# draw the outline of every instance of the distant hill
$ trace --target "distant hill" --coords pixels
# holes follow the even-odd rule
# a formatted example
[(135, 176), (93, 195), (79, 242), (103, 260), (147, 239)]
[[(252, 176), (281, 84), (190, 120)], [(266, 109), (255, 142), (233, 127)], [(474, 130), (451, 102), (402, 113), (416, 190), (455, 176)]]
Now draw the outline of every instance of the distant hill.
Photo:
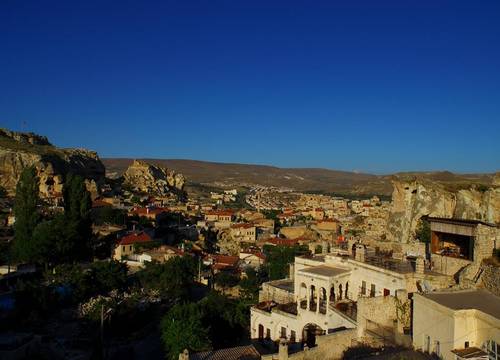
[[(189, 182), (216, 185), (230, 185), (259, 184), (268, 186), (285, 187), (301, 191), (305, 191), (357, 195), (377, 194), (388, 196), (392, 193), (392, 187), (391, 180), (393, 176), (404, 178), (420, 177), (447, 184), (462, 186), (473, 183), (484, 184), (490, 184), (494, 176), (487, 174), (458, 175), (450, 172), (400, 173), (392, 175), (379, 176), (375, 175), (318, 168), (280, 168), (272, 166), (210, 162), (191, 160), (169, 159), (140, 159), (152, 164), (166, 167), (185, 175)], [(133, 159), (117, 158), (105, 158), (101, 160), (105, 165), (108, 176), (121, 176), (128, 166), (132, 163)]]

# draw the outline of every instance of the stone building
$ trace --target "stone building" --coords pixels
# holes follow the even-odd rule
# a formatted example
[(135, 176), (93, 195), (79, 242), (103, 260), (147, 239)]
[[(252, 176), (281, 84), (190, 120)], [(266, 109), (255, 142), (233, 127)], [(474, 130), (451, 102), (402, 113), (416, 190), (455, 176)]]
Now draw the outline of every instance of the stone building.
[[(295, 258), (293, 274), (286, 284), (270, 283), (264, 285), (259, 304), (251, 309), (251, 338), (269, 338), (273, 340), (284, 338), (291, 342), (302, 341), (313, 343), (316, 336), (327, 334), (341, 328), (354, 329), (358, 327), (358, 300), (367, 298), (396, 297), (398, 292), (409, 293), (417, 291), (425, 286), (436, 288), (446, 287), (453, 283), (453, 278), (447, 275), (432, 273), (425, 268), (423, 258), (401, 260), (377, 254), (359, 244), (349, 253), (340, 251), (319, 256), (304, 256)], [(392, 312), (396, 313), (396, 302), (389, 304)], [(265, 287), (279, 288), (271, 291)], [(368, 306), (366, 300), (363, 305)]]
[(485, 290), (465, 290), (461, 291), (448, 291), (414, 295), (413, 338), (413, 344), (415, 348), (428, 353), (433, 353), (445, 360), (479, 359), (492, 360), (500, 360), (500, 298)]
[(480, 268), (481, 263), (484, 259), (492, 256), (493, 249), (500, 249), (500, 232), (496, 225), (474, 220), (451, 219), (445, 218), (429, 218), (431, 233), (430, 259), (432, 269), (437, 272), (458, 277), (462, 282), (473, 280)]

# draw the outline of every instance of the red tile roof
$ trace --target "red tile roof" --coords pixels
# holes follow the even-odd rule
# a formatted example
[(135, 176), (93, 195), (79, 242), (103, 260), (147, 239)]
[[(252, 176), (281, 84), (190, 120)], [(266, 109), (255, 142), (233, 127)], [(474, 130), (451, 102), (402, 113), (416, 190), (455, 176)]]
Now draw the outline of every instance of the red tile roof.
[(237, 256), (222, 255), (218, 254), (210, 255), (210, 256), (213, 260), (215, 265), (222, 266), (236, 266), (239, 261), (239, 257)]
[(92, 202), (92, 208), (108, 207), (112, 205), (111, 204), (100, 199), (97, 199)]
[(121, 238), (119, 242), (119, 245), (129, 245), (139, 243), (144, 243), (151, 242), (152, 238), (147, 234), (143, 232), (139, 232), (141, 233), (132, 233)]
[(159, 215), (163, 213), (167, 212), (170, 210), (167, 208), (150, 208), (142, 207), (140, 208), (134, 208), (130, 213), (140, 216), (149, 215), (153, 214), (154, 215)]
[(225, 216), (233, 216), (234, 213), (232, 211), (228, 210), (212, 210), (207, 212), (206, 215), (210, 215)]
[(255, 227), (255, 225), (250, 223), (239, 223), (231, 226), (231, 228), (235, 229), (240, 228), (246, 229), (250, 228)]
[(277, 238), (271, 238), (265, 241), (267, 243), (275, 245), (294, 246), (299, 242), (295, 239), (291, 239)]

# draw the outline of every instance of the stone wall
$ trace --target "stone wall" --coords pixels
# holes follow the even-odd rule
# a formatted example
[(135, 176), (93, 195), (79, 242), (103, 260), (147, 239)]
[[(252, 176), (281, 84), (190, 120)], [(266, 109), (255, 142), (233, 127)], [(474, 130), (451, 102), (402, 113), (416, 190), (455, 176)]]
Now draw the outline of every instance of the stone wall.
[[(278, 303), (283, 304), (289, 303), (294, 301), (294, 296), (293, 292), (290, 292), (286, 290), (273, 286), (274, 282), (262, 283), (262, 290), (259, 291), (259, 302), (270, 301), (274, 301)], [(277, 282), (282, 281), (278, 280)]]
[(261, 360), (284, 360), (288, 359), (295, 360), (338, 360), (342, 359), (344, 351), (356, 344), (356, 329), (349, 329), (330, 334), (317, 337), (316, 342), (317, 346), (312, 348), (289, 355), (283, 354), (280, 356), (277, 354), (262, 356)]
[(381, 296), (379, 297), (368, 298), (364, 297), (358, 298), (357, 307), (357, 318), (358, 326), (357, 330), (358, 338), (363, 340), (367, 335), (367, 331), (375, 332), (388, 336), (393, 334), (396, 318), (396, 301), (394, 296)]
[(498, 265), (488, 264), (486, 263), (482, 265), (483, 271), (480, 279), (481, 281), (481, 286), (496, 295), (500, 297), (500, 268)]

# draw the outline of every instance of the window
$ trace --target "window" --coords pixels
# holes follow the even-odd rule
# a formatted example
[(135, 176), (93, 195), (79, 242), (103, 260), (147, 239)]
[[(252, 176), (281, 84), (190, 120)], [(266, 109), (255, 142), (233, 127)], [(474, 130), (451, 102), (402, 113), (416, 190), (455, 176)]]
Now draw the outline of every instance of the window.
[(366, 295), (366, 289), (367, 291), (366, 285), (366, 281), (362, 281), (361, 290), (361, 295)]
[(376, 289), (375, 284), (371, 284), (370, 293), (370, 297), (375, 297)]
[(500, 345), (496, 343), (496, 342), (492, 340), (489, 340), (484, 343), (482, 347), (484, 351), (488, 354), (489, 358), (489, 360), (499, 360), (500, 358)]
[(430, 336), (424, 336), (424, 352), (429, 353), (430, 353), (430, 347), (431, 341)]
[(440, 343), (439, 341), (435, 341), (435, 346), (434, 353), (438, 356), (440, 356)]
[(290, 342), (294, 343), (296, 340), (296, 333), (293, 329), (291, 332), (290, 338)]
[(271, 339), (271, 331), (268, 327), (266, 330), (266, 339)]
[(281, 338), (282, 338), (286, 339), (287, 335), (287, 332), (285, 327), (281, 327)]

